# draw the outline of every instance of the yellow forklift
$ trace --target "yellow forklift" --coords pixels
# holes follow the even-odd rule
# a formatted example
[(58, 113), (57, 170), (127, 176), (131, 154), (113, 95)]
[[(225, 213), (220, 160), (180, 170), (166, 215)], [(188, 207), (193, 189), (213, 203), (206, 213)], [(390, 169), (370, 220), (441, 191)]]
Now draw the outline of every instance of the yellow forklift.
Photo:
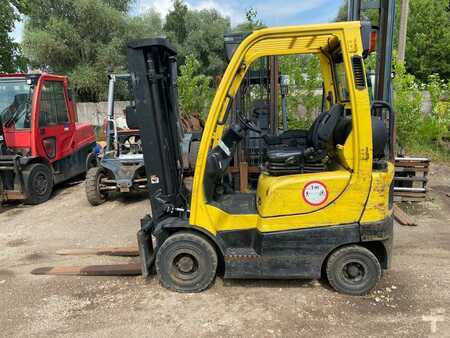
[[(130, 43), (128, 47), (129, 71), (133, 79), (151, 204), (151, 214), (143, 219), (138, 241), (143, 276), (147, 276), (155, 269), (163, 286), (179, 292), (197, 292), (207, 289), (213, 282), (218, 271), (223, 272), (224, 278), (311, 279), (326, 277), (333, 288), (340, 292), (356, 295), (366, 294), (374, 287), (391, 261), (393, 233), (392, 206), (392, 183), (394, 171), (394, 117), (390, 103), (391, 56), (394, 1), (379, 1), (380, 27), (359, 21), (262, 29), (248, 35), (238, 46), (226, 70), (216, 94), (206, 122), (197, 159), (192, 187), (184, 185), (180, 153), (180, 128), (176, 97), (176, 51), (165, 39), (149, 39)], [(256, 189), (242, 192), (233, 188), (229, 172), (237, 145), (249, 132), (262, 133), (257, 123), (248, 112), (239, 112), (236, 124), (231, 121), (230, 112), (242, 82), (252, 64), (265, 57), (291, 56), (312, 55), (320, 59), (324, 98), (322, 110), (308, 130), (291, 130), (279, 132), (279, 128), (268, 128), (274, 131), (262, 136), (267, 145), (261, 149), (263, 161)], [(374, 48), (374, 31), (379, 31), (375, 96), (371, 98), (364, 60)], [(349, 17), (357, 21), (362, 10), (360, 1), (350, 2)]]
[[(374, 287), (391, 263), (393, 232), (394, 118), (391, 106), (391, 70), (393, 25), (395, 14), (395, 0), (368, 2), (364, 8), (360, 0), (349, 0), (349, 22), (261, 29), (246, 36), (234, 52), (217, 91), (203, 131), (192, 184), (187, 184), (184, 178), (181, 146), (183, 135), (178, 108), (176, 51), (168, 41), (160, 38), (135, 41), (128, 44), (128, 68), (131, 79), (146, 171), (151, 213), (142, 219), (141, 228), (137, 235), (138, 248), (119, 248), (95, 251), (96, 254), (108, 254), (140, 257), (140, 266), (126, 265), (42, 268), (34, 270), (36, 274), (118, 275), (143, 273), (144, 278), (156, 272), (163, 286), (179, 292), (197, 292), (208, 289), (219, 272), (224, 278), (305, 279), (327, 278), (334, 290), (353, 295), (364, 295)], [(251, 69), (264, 57), (275, 65), (284, 57), (316, 57), (319, 61), (323, 82), (321, 107), (313, 123), (306, 129), (290, 128), (285, 118), (279, 118), (275, 103), (263, 126), (253, 112), (260, 111), (261, 106), (236, 110), (236, 103)], [(259, 135), (258, 146), (253, 148), (252, 157), (260, 159), (256, 182), (242, 189), (242, 184), (235, 184), (232, 168), (239, 167), (237, 151), (250, 134), (252, 139)], [(378, 53), (375, 82), (372, 90), (364, 61), (374, 49)], [(375, 9), (379, 11), (379, 25), (373, 26), (360, 20), (363, 9)], [(274, 70), (273, 75), (265, 77), (273, 97), (283, 82)], [(258, 94), (250, 88), (248, 95), (251, 99)], [(80, 254), (80, 250), (71, 250), (72, 254)]]

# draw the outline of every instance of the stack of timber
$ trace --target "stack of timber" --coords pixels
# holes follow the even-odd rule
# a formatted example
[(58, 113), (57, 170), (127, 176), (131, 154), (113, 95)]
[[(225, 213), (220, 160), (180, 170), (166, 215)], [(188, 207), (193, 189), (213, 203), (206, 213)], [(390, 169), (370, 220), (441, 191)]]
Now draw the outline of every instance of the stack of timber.
[(398, 202), (409, 201), (423, 201), (426, 197), (427, 187), (426, 189), (427, 182), (427, 178), (429, 170), (430, 160), (426, 158), (397, 157), (395, 160), (394, 194), (394, 201)]

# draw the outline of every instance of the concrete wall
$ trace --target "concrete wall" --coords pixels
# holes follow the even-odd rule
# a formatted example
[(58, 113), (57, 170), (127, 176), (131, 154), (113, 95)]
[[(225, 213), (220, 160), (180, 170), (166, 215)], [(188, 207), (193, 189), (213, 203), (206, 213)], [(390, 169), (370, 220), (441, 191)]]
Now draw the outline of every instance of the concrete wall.
[[(101, 102), (97, 103), (77, 103), (76, 107), (78, 116), (78, 122), (88, 122), (94, 126), (99, 128), (103, 127), (107, 112), (107, 108), (108, 106), (107, 102)], [(129, 103), (128, 101), (116, 101), (115, 104), (115, 114), (117, 123), (120, 128), (126, 127), (126, 121), (123, 112), (126, 107)]]

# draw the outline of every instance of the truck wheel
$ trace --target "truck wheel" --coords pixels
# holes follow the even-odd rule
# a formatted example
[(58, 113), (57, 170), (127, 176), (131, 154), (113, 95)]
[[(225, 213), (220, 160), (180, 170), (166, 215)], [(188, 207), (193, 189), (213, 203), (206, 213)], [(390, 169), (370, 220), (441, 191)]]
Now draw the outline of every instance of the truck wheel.
[(91, 205), (96, 206), (100, 205), (106, 202), (107, 194), (100, 191), (101, 180), (107, 177), (104, 171), (101, 167), (95, 167), (90, 169), (89, 169), (86, 175), (85, 188), (87, 199)]
[(354, 295), (362, 295), (367, 294), (370, 290), (374, 288), (381, 277), (381, 269), (380, 264), (377, 258), (372, 252), (365, 248), (357, 245), (344, 247), (339, 249), (330, 256), (327, 262), (326, 269), (327, 277), (330, 284), (336, 291), (347, 294)]
[(193, 141), (190, 146), (189, 155), (189, 161), (190, 167), (191, 169), (195, 169), (196, 162), (197, 160), (198, 154), (200, 147), (200, 141)]
[(161, 284), (168, 289), (180, 292), (199, 292), (208, 288), (215, 279), (218, 261), (217, 254), (213, 246), (208, 240), (197, 234), (188, 232), (178, 232), (171, 236), (162, 244), (157, 253), (155, 265)]
[(23, 172), (24, 188), (26, 195), (25, 204), (37, 205), (46, 201), (50, 198), (53, 188), (53, 176), (50, 167), (44, 164), (40, 163), (36, 163), (28, 166)]

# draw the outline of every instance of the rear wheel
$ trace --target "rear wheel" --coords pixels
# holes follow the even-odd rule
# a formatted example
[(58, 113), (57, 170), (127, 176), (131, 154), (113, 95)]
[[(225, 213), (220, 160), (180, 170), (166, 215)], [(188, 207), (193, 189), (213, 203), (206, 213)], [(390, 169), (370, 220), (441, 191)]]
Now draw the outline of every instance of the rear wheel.
[(155, 265), (161, 284), (165, 287), (172, 290), (180, 292), (199, 292), (208, 288), (215, 279), (218, 261), (217, 254), (212, 244), (206, 239), (200, 235), (188, 232), (179, 232), (171, 236), (162, 244), (157, 253)]
[(380, 264), (377, 258), (372, 252), (365, 248), (357, 245), (353, 245), (337, 249), (329, 258), (327, 262), (326, 269), (327, 277), (330, 284), (336, 291), (347, 294), (354, 295), (364, 295), (374, 288), (381, 277), (381, 269)]
[(106, 193), (101, 191), (101, 183), (103, 179), (107, 178), (105, 171), (100, 167), (95, 167), (88, 170), (86, 177), (85, 183), (85, 187), (86, 195), (88, 200), (91, 205), (96, 206), (100, 205), (106, 202), (107, 197)]
[(50, 198), (53, 188), (53, 176), (50, 167), (44, 164), (40, 163), (36, 163), (28, 166), (23, 172), (23, 176), (25, 188), (26, 198), (25, 203), (34, 205), (42, 203), (46, 201)]
[(89, 153), (86, 159), (86, 172), (92, 168), (97, 167), (98, 165), (97, 154), (94, 152), (90, 152), (92, 153)]

